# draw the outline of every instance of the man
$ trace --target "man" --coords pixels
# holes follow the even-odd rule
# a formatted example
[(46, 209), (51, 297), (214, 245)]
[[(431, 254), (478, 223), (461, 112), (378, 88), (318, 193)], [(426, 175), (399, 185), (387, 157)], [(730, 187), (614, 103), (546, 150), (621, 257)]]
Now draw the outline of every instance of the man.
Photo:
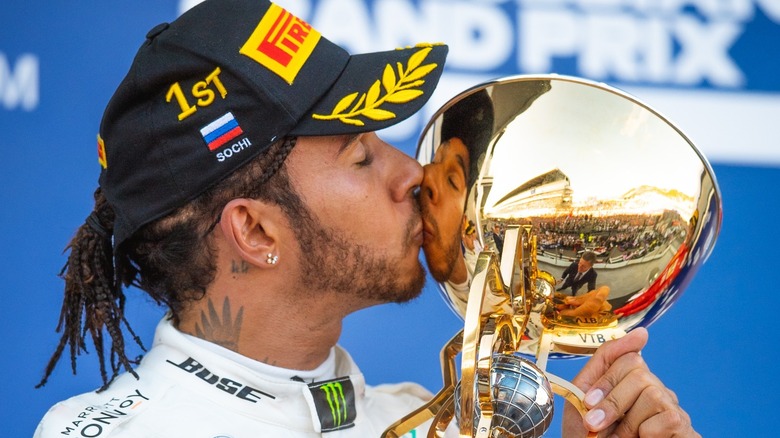
[[(469, 221), (464, 214), (466, 198), (477, 177), (477, 166), (492, 135), (494, 120), (493, 103), (485, 91), (478, 91), (467, 96), (448, 108), (441, 117), (441, 142), (434, 152), (431, 162), (423, 167), (424, 173), (419, 196), (425, 233), (423, 248), (430, 273), (436, 281), (464, 285), (467, 290), (468, 272), (464, 260), (463, 233)], [(472, 224), (472, 237), (476, 239), (476, 230)]]
[[(95, 195), (95, 209), (71, 241), (61, 322), (63, 337), (47, 368), (42, 385), (67, 346), (74, 365), (89, 332), (95, 344), (105, 386), (54, 405), (39, 426), (35, 436), (166, 437), (326, 436), (339, 437), (378, 436), (389, 424), (419, 405), (429, 394), (413, 384), (369, 387), (348, 354), (336, 345), (344, 315), (378, 303), (407, 301), (419, 294), (425, 276), (417, 258), (423, 238), (422, 224), (413, 194), (422, 179), (422, 168), (413, 160), (379, 139), (372, 131), (397, 123), (419, 109), (436, 85), (447, 50), (445, 46), (426, 46), (351, 57), (302, 21), (267, 1), (207, 0), (170, 24), (153, 28), (105, 112), (99, 135), (100, 186)], [(605, 349), (602, 360), (584, 375), (582, 385), (609, 396), (596, 406), (597, 430), (637, 429), (617, 420), (624, 415), (639, 427), (668, 428), (667, 416), (685, 417), (669, 394), (655, 401), (621, 388), (638, 377), (651, 381), (642, 361), (625, 362), (619, 369), (600, 365), (635, 356), (642, 344), (629, 338)], [(158, 327), (152, 348), (138, 365), (124, 354), (122, 285), (135, 284), (171, 311)], [(102, 350), (104, 333), (110, 338), (109, 370)], [(668, 430), (693, 431), (682, 421)], [(653, 381), (651, 386), (665, 392), (661, 383)], [(618, 382), (613, 392), (606, 382)], [(571, 427), (585, 427), (581, 419)]]
[(423, 215), (424, 231), (424, 254), (432, 277), (441, 283), (447, 281), (454, 284), (464, 283), (469, 279), (461, 245), (461, 231), (463, 227), (463, 214), (467, 191), (467, 180), (470, 163), (468, 149), (461, 139), (454, 137), (444, 142), (437, 148), (432, 162), (425, 166), (419, 199)]
[(502, 254), (503, 250), (504, 241), (502, 229), (500, 224), (497, 222), (493, 224), (491, 234), (493, 242), (497, 252), (498, 252), (499, 256)]
[(570, 287), (571, 292), (571, 296), (576, 296), (583, 285), (587, 284), (587, 288), (586, 292), (596, 289), (597, 272), (592, 268), (596, 261), (596, 256), (594, 252), (590, 251), (584, 251), (578, 261), (573, 262), (565, 269), (559, 281), (564, 283), (556, 290), (560, 291)]

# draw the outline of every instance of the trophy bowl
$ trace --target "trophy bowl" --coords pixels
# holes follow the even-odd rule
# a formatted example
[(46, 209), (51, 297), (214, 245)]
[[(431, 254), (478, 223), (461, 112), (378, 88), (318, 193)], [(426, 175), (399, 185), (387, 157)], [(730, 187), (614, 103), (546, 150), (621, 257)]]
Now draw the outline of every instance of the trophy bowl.
[[(425, 222), (439, 234), (425, 242), (424, 249), (430, 272), (438, 282), (446, 303), (460, 316), (465, 317), (469, 286), (480, 251), (493, 251), (502, 264), (507, 227), (528, 227), (535, 238), (533, 266), (525, 266), (535, 284), (532, 294), (546, 296), (548, 308), (534, 310), (524, 335), (532, 340), (523, 344), (521, 353), (535, 357), (535, 340), (547, 326), (584, 328), (588, 331), (587, 348), (601, 342), (595, 336), (591, 342), (589, 326), (602, 327), (616, 321), (613, 328), (624, 331), (651, 324), (675, 302), (711, 251), (721, 223), (721, 199), (714, 173), (703, 155), (675, 125), (636, 98), (606, 85), (574, 77), (549, 75), (541, 76), (516, 76), (485, 83), (459, 94), (437, 111), (421, 136), (417, 157), (426, 170), (419, 197)], [(574, 357), (583, 343), (573, 340), (568, 350), (562, 341), (551, 357)], [(501, 308), (501, 297), (490, 297), (487, 312)], [(576, 279), (579, 264), (587, 264), (588, 271)]]
[[(540, 437), (552, 418), (551, 392), (566, 398), (584, 415), (583, 391), (546, 370), (547, 360), (589, 356), (603, 343), (654, 322), (678, 299), (712, 249), (721, 225), (721, 195), (711, 166), (686, 135), (662, 115), (633, 96), (602, 83), (559, 75), (522, 75), (486, 82), (458, 94), (436, 112), (422, 133), (416, 156), (425, 169), (418, 196), (425, 230), (423, 249), (430, 274), (437, 282), (447, 305), (464, 320), (464, 328), (442, 349), (443, 388), (432, 401), (389, 428), (385, 436), (399, 436), (424, 421), (433, 420), (428, 436), (439, 436), (456, 417), (461, 436), (490, 437)], [(459, 376), (454, 357), (460, 352)]]

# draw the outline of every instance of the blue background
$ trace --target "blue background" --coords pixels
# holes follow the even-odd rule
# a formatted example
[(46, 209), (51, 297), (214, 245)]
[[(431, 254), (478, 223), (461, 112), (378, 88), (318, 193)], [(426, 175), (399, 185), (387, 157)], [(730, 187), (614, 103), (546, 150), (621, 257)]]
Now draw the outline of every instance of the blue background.
[[(33, 109), (0, 106), (0, 226), (0, 273), (3, 303), (0, 307), (0, 331), (2, 337), (0, 430), (5, 437), (30, 436), (42, 414), (56, 401), (100, 386), (95, 354), (81, 357), (78, 376), (71, 376), (66, 359), (62, 361), (45, 388), (34, 389), (58, 340), (55, 330), (60, 308), (63, 282), (56, 276), (66, 260), (62, 251), (76, 228), (90, 212), (99, 169), (95, 151), (95, 137), (104, 106), (127, 69), (147, 30), (160, 22), (173, 20), (180, 6), (176, 1), (150, 1), (74, 2), (14, 1), (3, 4), (0, 16), (0, 58), (12, 72), (19, 59), (30, 53), (38, 59), (39, 100)], [(780, 202), (776, 190), (780, 181), (780, 160), (771, 155), (748, 162), (731, 160), (717, 156), (710, 156), (724, 199), (723, 228), (713, 253), (680, 300), (650, 330), (651, 340), (643, 355), (655, 373), (676, 392), (702, 436), (775, 436), (770, 417), (777, 403), (775, 326), (776, 246), (780, 244)], [(420, 300), (407, 305), (378, 306), (347, 317), (341, 342), (361, 365), (370, 384), (408, 380), (420, 382), (434, 392), (441, 386), (438, 351), (462, 324), (445, 306), (431, 281)], [(741, 88), (727, 90), (726, 98), (743, 94), (779, 97), (780, 26), (758, 11), (731, 51), (748, 80)], [(161, 312), (141, 292), (128, 291), (128, 319), (148, 345)], [(778, 124), (780, 111), (763, 114), (762, 119), (742, 120), (739, 114), (710, 122), (749, 132), (751, 124)], [(564, 377), (572, 377), (584, 361), (552, 362), (550, 370)], [(414, 137), (396, 142), (406, 153), (414, 154)], [(510, 65), (498, 70), (478, 73), (494, 76), (517, 73)], [(555, 72), (577, 75), (576, 65), (555, 65)], [(618, 85), (679, 89), (679, 84), (627, 84)], [(685, 87), (689, 90), (718, 88), (704, 82)], [(0, 75), (0, 98), (8, 80)], [(737, 151), (751, 145), (735, 144), (728, 146)], [(557, 423), (547, 435), (559, 435)]]

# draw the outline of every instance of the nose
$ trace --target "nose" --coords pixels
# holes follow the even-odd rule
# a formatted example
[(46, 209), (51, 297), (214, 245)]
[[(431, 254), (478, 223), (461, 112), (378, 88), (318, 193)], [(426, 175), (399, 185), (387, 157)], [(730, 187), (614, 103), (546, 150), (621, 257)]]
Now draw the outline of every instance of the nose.
[(414, 192), (421, 184), (423, 177), (423, 171), (422, 167), (417, 161), (395, 148), (388, 145), (392, 158), (390, 167), (392, 174), (390, 185), (392, 195), (392, 199), (396, 202), (403, 202), (414, 196)]
[(420, 189), (420, 197), (425, 199), (428, 203), (435, 204), (439, 202), (440, 191), (438, 185), (434, 176), (435, 172), (434, 171), (435, 163), (432, 163), (425, 166), (423, 170), (423, 177)]

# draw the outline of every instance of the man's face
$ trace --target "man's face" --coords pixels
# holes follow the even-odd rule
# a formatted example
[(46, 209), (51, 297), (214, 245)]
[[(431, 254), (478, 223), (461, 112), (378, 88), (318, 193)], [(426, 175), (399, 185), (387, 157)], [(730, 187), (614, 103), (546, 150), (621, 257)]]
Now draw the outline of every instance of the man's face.
[(585, 258), (580, 258), (579, 262), (578, 263), (578, 272), (585, 272), (589, 270), (592, 266), (592, 264), (584, 259)]
[(291, 182), (309, 211), (300, 218), (293, 219), (292, 227), (300, 248), (300, 273), (303, 286), (316, 293), (331, 291), (350, 294), (366, 305), (384, 302), (404, 302), (420, 295), (425, 277), (418, 256), (423, 237), (421, 217), (412, 192), (421, 183), (422, 171), (417, 162), (381, 140), (373, 133), (352, 136), (300, 137), (286, 164)]
[(460, 246), (462, 222), (467, 191), (466, 182), (468, 177), (469, 157), (467, 148), (459, 138), (453, 138), (438, 147), (431, 163), (424, 166), (424, 176), (420, 190), (420, 205), (422, 210), (425, 233), (423, 248), (428, 266), (432, 276), (439, 282), (449, 279), (457, 259), (462, 256)]

